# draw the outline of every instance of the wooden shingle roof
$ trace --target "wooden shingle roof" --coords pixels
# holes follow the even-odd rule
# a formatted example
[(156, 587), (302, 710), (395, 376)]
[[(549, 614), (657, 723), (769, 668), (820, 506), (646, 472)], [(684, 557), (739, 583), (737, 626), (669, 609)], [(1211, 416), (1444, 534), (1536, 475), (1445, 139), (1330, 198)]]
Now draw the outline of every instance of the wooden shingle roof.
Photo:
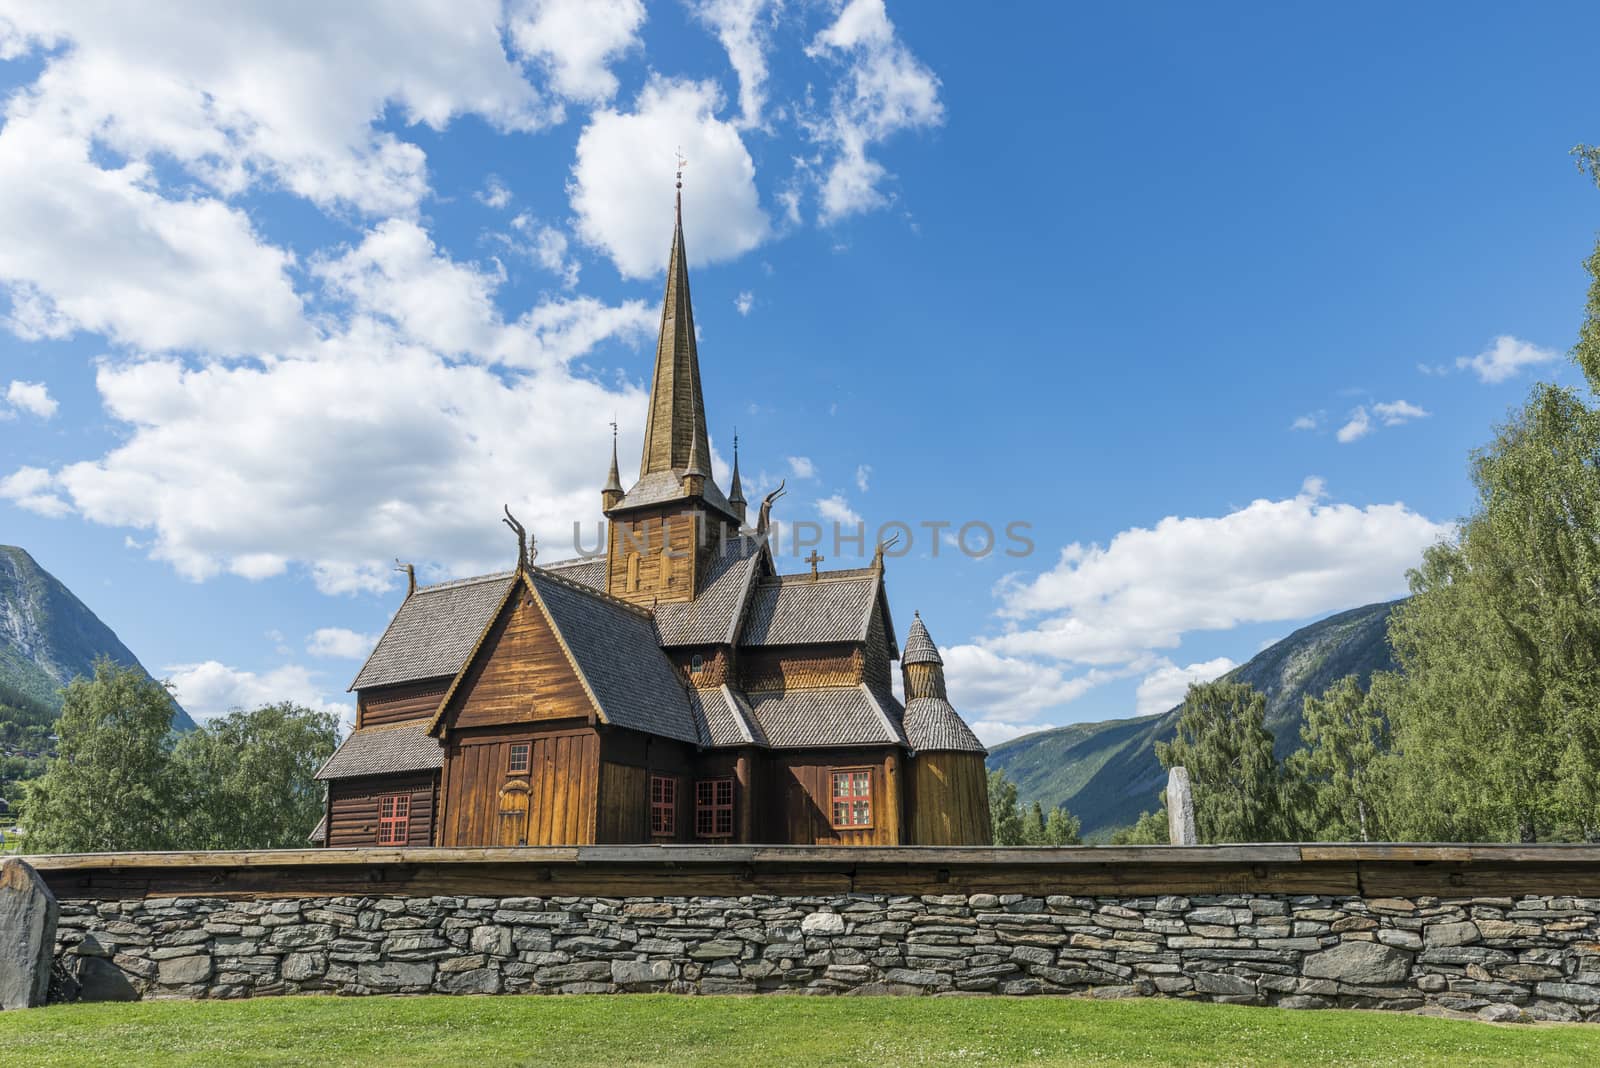
[(739, 624), (751, 595), (761, 563), (761, 544), (752, 538), (741, 536), (713, 547), (707, 574), (698, 597), (691, 601), (657, 605), (655, 616), (661, 645), (665, 647), (711, 644), (732, 644), (737, 639)]
[(977, 738), (963, 719), (947, 701), (934, 697), (914, 698), (905, 705), (903, 721), (904, 734), (911, 748), (918, 751), (963, 751), (987, 753), (987, 749)]
[(750, 694), (748, 698), (755, 720), (772, 748), (812, 748), (863, 745), (905, 745), (905, 739), (897, 723), (899, 707), (891, 695), (873, 692), (867, 685), (802, 689)]
[(427, 720), (417, 720), (397, 724), (359, 729), (349, 735), (314, 777), (319, 780), (341, 779), (437, 769), (443, 767), (443, 749), (439, 742), (427, 733)]
[[(752, 646), (793, 645), (865, 641), (881, 589), (881, 572), (871, 568), (823, 572), (815, 578), (807, 574), (777, 576), (759, 580), (739, 643)], [(885, 618), (891, 655), (895, 654), (893, 632)]]

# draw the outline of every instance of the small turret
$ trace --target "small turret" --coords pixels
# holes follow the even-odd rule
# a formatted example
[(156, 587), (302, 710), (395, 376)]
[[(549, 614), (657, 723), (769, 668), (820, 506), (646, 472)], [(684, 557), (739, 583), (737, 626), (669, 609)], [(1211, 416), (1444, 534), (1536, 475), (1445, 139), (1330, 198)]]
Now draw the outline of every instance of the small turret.
[(941, 656), (918, 612), (910, 627), (901, 660), (906, 702), (921, 698), (936, 698), (943, 701), (948, 700)]
[(737, 519), (741, 526), (746, 522), (747, 502), (742, 490), (739, 466), (738, 449), (738, 436), (736, 430), (733, 437), (733, 467), (731, 477), (730, 491), (728, 499)]
[(602, 511), (608, 511), (615, 507), (623, 498), (624, 492), (620, 482), (617, 448), (617, 426), (614, 421), (611, 425), (613, 432), (613, 450), (607, 482), (602, 490)]

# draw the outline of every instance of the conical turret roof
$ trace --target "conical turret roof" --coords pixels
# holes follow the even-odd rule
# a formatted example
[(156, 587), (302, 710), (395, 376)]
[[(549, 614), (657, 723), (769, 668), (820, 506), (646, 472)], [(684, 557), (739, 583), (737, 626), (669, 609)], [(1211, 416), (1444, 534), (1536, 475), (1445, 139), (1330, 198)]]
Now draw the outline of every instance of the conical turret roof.
[(930, 663), (942, 665), (942, 658), (918, 612), (914, 617), (908, 633), (901, 661), (903, 665), (911, 664)]

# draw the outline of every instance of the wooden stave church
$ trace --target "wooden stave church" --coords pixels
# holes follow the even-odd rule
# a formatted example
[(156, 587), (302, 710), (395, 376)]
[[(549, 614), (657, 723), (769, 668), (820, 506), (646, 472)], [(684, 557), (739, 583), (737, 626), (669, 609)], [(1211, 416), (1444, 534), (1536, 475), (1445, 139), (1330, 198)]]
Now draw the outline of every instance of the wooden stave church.
[[(665, 843), (980, 846), (991, 843), (984, 748), (946, 696), (941, 657), (919, 615), (900, 650), (888, 604), (881, 547), (870, 567), (779, 575), (765, 537), (773, 496), (763, 503), (756, 532), (748, 530), (736, 453), (726, 496), (711, 475), (679, 195), (639, 478), (624, 492), (615, 447), (601, 502), (608, 530), (605, 556), (541, 566), (520, 545), (517, 568), (508, 572), (411, 588), (351, 687), (357, 695), (356, 727), (316, 776), (327, 785), (325, 815), (311, 839), (326, 846), (494, 846)], [(889, 680), (899, 660), (907, 702), (896, 700)]]

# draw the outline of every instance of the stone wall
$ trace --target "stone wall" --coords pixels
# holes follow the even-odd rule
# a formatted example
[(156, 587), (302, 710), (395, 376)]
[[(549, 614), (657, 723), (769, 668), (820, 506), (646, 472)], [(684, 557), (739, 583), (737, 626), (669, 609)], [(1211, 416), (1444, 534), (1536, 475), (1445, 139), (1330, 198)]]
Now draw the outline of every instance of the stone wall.
[(1098, 997), (1171, 996), (1293, 1007), (1446, 1008), (1500, 1020), (1600, 1020), (1600, 898), (1537, 896), (1446, 899), (1263, 895), (1116, 898), (977, 894), (930, 896), (851, 894), (840, 896), (651, 897), (327, 897), (246, 901), (200, 897), (61, 901), (54, 998), (228, 998), (321, 991), (345, 994), (671, 991), (685, 993), (1087, 994)]

